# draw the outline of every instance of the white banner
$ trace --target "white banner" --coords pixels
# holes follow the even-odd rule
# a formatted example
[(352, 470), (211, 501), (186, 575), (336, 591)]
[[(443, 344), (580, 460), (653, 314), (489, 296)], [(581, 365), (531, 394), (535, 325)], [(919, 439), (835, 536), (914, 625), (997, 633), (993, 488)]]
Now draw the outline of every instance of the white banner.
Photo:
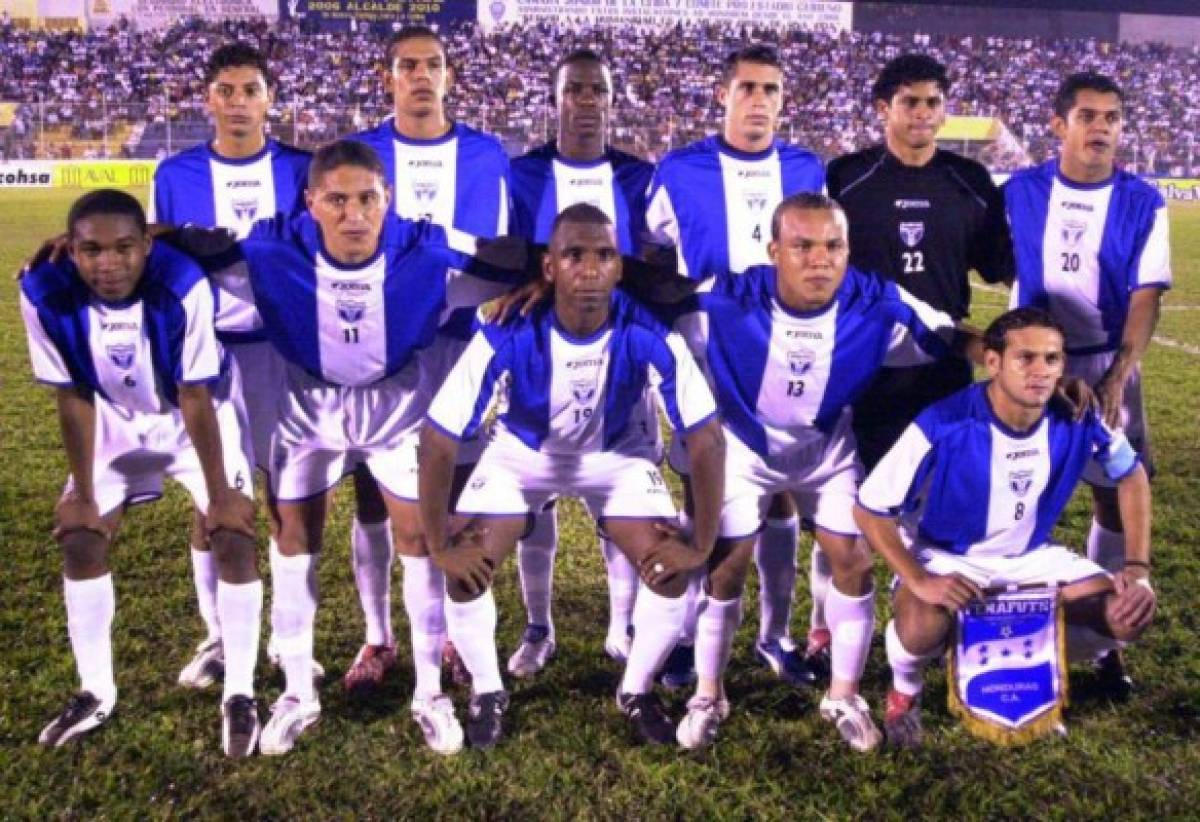
[(90, 28), (105, 27), (116, 22), (123, 16), (139, 30), (166, 28), (181, 18), (196, 16), (212, 19), (259, 17), (277, 18), (278, 14), (278, 0), (84, 0), (88, 24)]
[(504, 24), (542, 21), (640, 25), (662, 27), (685, 23), (717, 22), (742, 23), (769, 26), (792, 26), (831, 33), (847, 32), (852, 29), (853, 3), (824, 0), (478, 0), (478, 20), (485, 31)]

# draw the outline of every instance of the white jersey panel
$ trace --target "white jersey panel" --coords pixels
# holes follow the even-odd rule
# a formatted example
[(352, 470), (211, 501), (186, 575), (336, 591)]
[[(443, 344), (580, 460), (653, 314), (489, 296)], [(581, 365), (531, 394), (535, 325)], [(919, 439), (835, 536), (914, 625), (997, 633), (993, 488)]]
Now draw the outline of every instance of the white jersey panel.
[(835, 301), (829, 309), (814, 317), (804, 317), (790, 314), (773, 302), (772, 309), (770, 346), (756, 407), (767, 436), (769, 452), (775, 456), (792, 450), (805, 448), (826, 435), (813, 425), (820, 408), (831, 373), (836, 324), (840, 306)]
[(1049, 424), (1044, 418), (1032, 434), (1018, 438), (1011, 437), (995, 425), (991, 426), (990, 494), (985, 538), (968, 549), (969, 556), (1011, 556), (1020, 554), (1029, 543), (1036, 525), (1038, 502), (1049, 481), (1051, 467), (1048, 436)]
[[(935, 361), (936, 357), (931, 355), (921, 347), (906, 324), (895, 323), (884, 363), (887, 367), (903, 367), (927, 364)], [(949, 345), (953, 341), (955, 322), (949, 314), (937, 310), (897, 285), (897, 291), (901, 299), (917, 316), (924, 325), (935, 332)]]
[(557, 328), (552, 328), (550, 334), (551, 372), (549, 391), (549, 427), (540, 451), (550, 454), (576, 454), (602, 450), (603, 436), (603, 412), (610, 355), (611, 329), (586, 342), (573, 341), (563, 336)]
[(26, 331), (34, 377), (39, 381), (56, 385), (70, 385), (73, 381), (60, 352), (47, 335), (36, 310), (23, 291), (19, 291), (20, 305)]
[(555, 183), (556, 205), (560, 213), (567, 208), (578, 203), (586, 203), (599, 209), (616, 224), (617, 218), (613, 181), (613, 171), (611, 163), (606, 162), (585, 168), (570, 165), (555, 159), (553, 163), (553, 174)]
[(458, 137), (431, 145), (415, 145), (393, 140), (396, 182), (393, 194), (395, 211), (399, 216), (415, 220), (428, 220), (438, 225), (448, 227), (454, 225), (458, 150)]
[(1172, 280), (1169, 234), (1169, 214), (1165, 205), (1156, 211), (1152, 229), (1140, 259), (1136, 279), (1136, 286), (1161, 284), (1165, 287), (1170, 287)]
[(239, 240), (247, 237), (254, 222), (274, 216), (278, 210), (277, 206), (271, 152), (264, 152), (260, 158), (250, 163), (224, 163), (213, 159), (209, 161), (213, 190), (213, 197), (216, 225), (235, 231)]
[(388, 257), (382, 254), (367, 266), (354, 269), (343, 269), (335, 266), (323, 255), (318, 255), (315, 268), (318, 320), (318, 341), (322, 374), (327, 381), (341, 385), (356, 386), (371, 384), (385, 375), (387, 366), (387, 334), (383, 288)]
[(770, 239), (770, 225), (774, 209), (783, 200), (781, 168), (777, 151), (765, 159), (747, 160), (735, 158), (721, 151), (718, 155), (721, 168), (725, 198), (726, 223), (730, 270), (738, 274), (751, 266), (771, 264), (766, 250)]
[(140, 300), (126, 307), (114, 308), (94, 300), (88, 308), (89, 320), (89, 345), (98, 382), (112, 404), (125, 409), (147, 413), (160, 413), (170, 410), (158, 394), (149, 341), (143, 332), (144, 306)]
[(1077, 189), (1065, 185), (1056, 177), (1053, 182), (1043, 241), (1043, 276), (1051, 313), (1063, 324), (1069, 344), (1073, 349), (1104, 345), (1108, 338), (1099, 309), (1100, 268), (1099, 257), (1112, 191), (1111, 185), (1093, 189)]

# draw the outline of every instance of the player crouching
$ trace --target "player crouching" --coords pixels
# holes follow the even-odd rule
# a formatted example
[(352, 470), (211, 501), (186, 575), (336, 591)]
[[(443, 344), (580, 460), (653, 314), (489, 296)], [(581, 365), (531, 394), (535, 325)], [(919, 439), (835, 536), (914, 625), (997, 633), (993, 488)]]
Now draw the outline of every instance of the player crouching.
[[(447, 630), (472, 677), (473, 688), (466, 736), (475, 747), (490, 748), (499, 741), (508, 698), (501, 679), (495, 643), (496, 605), (490, 589), (496, 566), (514, 551), (532, 513), (560, 494), (581, 496), (606, 533), (639, 570), (642, 578), (634, 615), (634, 637), (617, 700), (643, 740), (663, 744), (673, 741), (674, 730), (652, 688), (654, 677), (678, 637), (686, 613), (684, 595), (691, 572), (703, 565), (714, 545), (723, 483), (723, 442), (712, 395), (682, 339), (650, 321), (642, 325), (636, 305), (613, 291), (623, 271), (611, 220), (594, 206), (579, 204), (564, 210), (555, 221), (543, 274), (554, 287), (554, 301), (504, 327), (487, 326), (477, 333), (434, 400), (422, 433), (419, 493), (422, 529), (431, 555), (447, 574)], [(674, 429), (687, 432), (696, 511), (690, 544), (675, 528), (676, 508), (655, 462), (657, 440), (651, 391), (657, 392)], [(450, 537), (448, 507), (458, 441), (478, 428), (500, 380), (507, 383), (507, 405), (496, 421), (496, 429), (456, 506), (459, 514), (472, 518), (467, 528)]]
[[(1149, 581), (1151, 492), (1145, 470), (1123, 433), (1108, 430), (1093, 412), (1078, 418), (1054, 396), (1065, 366), (1064, 334), (1055, 321), (1040, 309), (1020, 308), (998, 317), (985, 332), (985, 362), (990, 378), (928, 407), (908, 428), (861, 487), (855, 514), (864, 535), (898, 577), (893, 618), (886, 628), (886, 647), (894, 684), (888, 695), (885, 726), (890, 744), (912, 748), (922, 740), (919, 706), (923, 663), (942, 652), (956, 611), (991, 587), (1032, 584), (1060, 584), (1068, 628), (1068, 650), (1072, 657), (1091, 659), (1099, 652), (1139, 636), (1153, 619), (1157, 600)], [(1094, 562), (1048, 540), (1084, 469), (1093, 460), (1117, 486), (1120, 515), (1126, 538), (1125, 568), (1112, 576)], [(896, 516), (914, 540), (906, 547)]]
[(226, 667), (222, 704), (224, 753), (234, 758), (252, 755), (260, 733), (253, 692), (253, 673), (258, 649), (262, 588), (256, 565), (249, 445), (238, 372), (215, 339), (212, 288), (193, 260), (150, 239), (142, 206), (128, 194), (102, 189), (77, 199), (67, 217), (69, 260), (39, 265), (21, 280), (21, 305), (36, 379), (55, 387), (58, 416), (71, 476), (56, 509), (54, 536), (62, 548), (68, 630), (82, 685), (59, 716), (41, 732), (40, 743), (57, 747), (107, 721), (117, 703), (110, 638), (116, 600), (107, 556), (125, 507), (160, 496), (164, 475), (182, 482), (205, 517), (205, 527), (218, 568), (217, 613), (224, 632)]

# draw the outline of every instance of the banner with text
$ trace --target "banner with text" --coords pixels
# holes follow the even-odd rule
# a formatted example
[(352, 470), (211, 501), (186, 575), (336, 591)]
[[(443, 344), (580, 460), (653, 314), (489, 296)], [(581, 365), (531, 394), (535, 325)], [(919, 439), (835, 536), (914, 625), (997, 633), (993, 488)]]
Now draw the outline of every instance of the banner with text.
[(815, 31), (836, 33), (852, 31), (853, 3), (828, 0), (478, 0), (478, 19), (484, 31), (507, 24), (544, 21), (655, 26), (671, 26), (681, 23), (747, 23), (765, 26), (795, 26)]
[(344, 31), (361, 26), (389, 29), (407, 24), (442, 26), (456, 22), (476, 19), (476, 0), (279, 0), (279, 16), (315, 26), (326, 31)]
[(63, 188), (76, 189), (119, 188), (124, 189), (151, 185), (156, 164), (155, 160), (100, 160), (54, 161), (16, 160), (0, 163), (0, 188)]
[(278, 14), (278, 0), (85, 0), (85, 15), (89, 28), (102, 28), (118, 22), (123, 17), (140, 30), (166, 28), (181, 19), (192, 17), (202, 17), (208, 19), (232, 19), (258, 17), (275, 18)]

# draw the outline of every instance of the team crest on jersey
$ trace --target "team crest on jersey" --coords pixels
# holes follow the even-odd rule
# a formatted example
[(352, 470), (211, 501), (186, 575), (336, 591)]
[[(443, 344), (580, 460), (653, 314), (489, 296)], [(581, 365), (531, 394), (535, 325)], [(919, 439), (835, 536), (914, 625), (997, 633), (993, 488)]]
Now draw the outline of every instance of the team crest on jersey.
[(110, 359), (117, 368), (124, 369), (129, 369), (133, 363), (136, 349), (134, 343), (114, 343), (106, 346), (106, 351)]
[(256, 217), (259, 203), (257, 199), (234, 199), (232, 202), (232, 208), (236, 219), (242, 222), (252, 222)]
[(1064, 220), (1060, 227), (1061, 237), (1064, 244), (1069, 247), (1074, 247), (1078, 245), (1088, 225), (1083, 221), (1071, 220)]
[(1008, 479), (1010, 490), (1019, 498), (1023, 498), (1031, 488), (1033, 479), (1033, 470), (1021, 470), (1019, 471), (1010, 471)]
[(572, 394), (576, 402), (583, 404), (591, 402), (595, 397), (597, 391), (597, 387), (595, 381), (589, 380), (573, 380), (571, 383)]
[(925, 226), (923, 221), (915, 222), (901, 222), (898, 227), (900, 236), (904, 244), (908, 247), (912, 248), (919, 244), (924, 237)]
[(338, 315), (344, 322), (352, 324), (357, 323), (363, 318), (367, 305), (365, 301), (340, 298), (336, 300), (336, 308)]
[(764, 211), (767, 205), (768, 197), (766, 192), (754, 191), (748, 191), (744, 193), (744, 200), (748, 209), (752, 211)]
[(431, 203), (435, 198), (439, 190), (439, 183), (435, 180), (413, 180), (411, 185), (414, 196), (418, 202), (427, 203)]
[(791, 373), (795, 376), (803, 376), (809, 372), (815, 360), (815, 354), (812, 350), (805, 348), (800, 348), (788, 352), (788, 362)]

